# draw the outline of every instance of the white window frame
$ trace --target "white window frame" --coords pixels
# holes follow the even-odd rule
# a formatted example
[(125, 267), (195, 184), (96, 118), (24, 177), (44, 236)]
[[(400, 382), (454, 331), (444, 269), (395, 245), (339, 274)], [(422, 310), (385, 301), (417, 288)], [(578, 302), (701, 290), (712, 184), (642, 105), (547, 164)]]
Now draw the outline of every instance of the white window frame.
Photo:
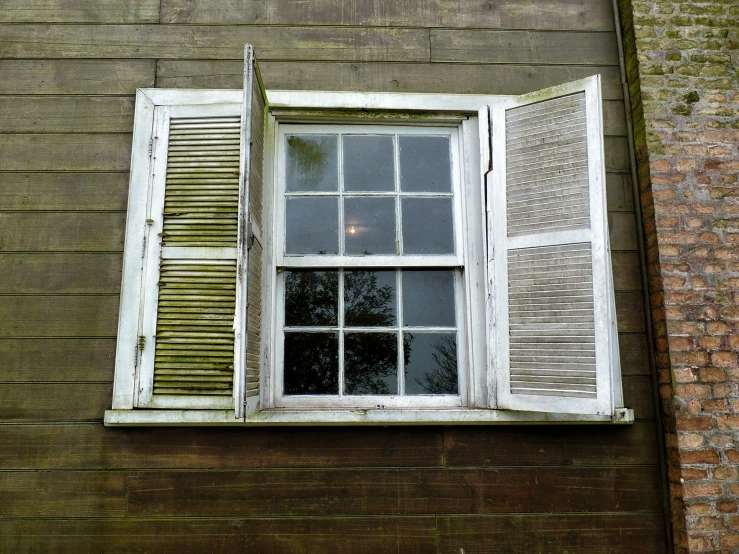
[[(491, 409), (495, 395), (495, 376), (488, 373), (488, 335), (486, 323), (486, 263), (482, 254), (486, 247), (484, 183), (489, 169), (488, 117), (478, 117), (478, 112), (487, 114), (487, 107), (511, 96), (282, 91), (267, 91), (269, 111), (265, 142), (265, 244), (270, 245), (275, 238), (274, 204), (275, 170), (278, 130), (280, 124), (306, 122), (361, 123), (373, 118), (387, 124), (400, 122), (404, 124), (458, 125), (460, 142), (463, 200), (467, 212), (461, 239), (466, 253), (463, 290), (465, 311), (465, 346), (469, 367), (458, 369), (468, 375), (466, 406), (392, 409), (384, 405), (369, 407), (327, 405), (316, 409), (276, 407), (274, 392), (276, 289), (274, 248), (265, 248), (266, 281), (263, 288), (263, 320), (261, 389), (261, 410), (241, 420), (234, 418), (233, 410), (175, 410), (127, 409), (134, 390), (132, 376), (116, 374), (114, 409), (106, 411), (105, 424), (110, 426), (151, 425), (193, 426), (197, 425), (272, 426), (325, 424), (334, 425), (434, 425), (575, 423), (580, 424), (633, 423), (633, 409), (617, 408), (614, 415), (555, 413)], [(235, 95), (241, 91), (219, 91)]]

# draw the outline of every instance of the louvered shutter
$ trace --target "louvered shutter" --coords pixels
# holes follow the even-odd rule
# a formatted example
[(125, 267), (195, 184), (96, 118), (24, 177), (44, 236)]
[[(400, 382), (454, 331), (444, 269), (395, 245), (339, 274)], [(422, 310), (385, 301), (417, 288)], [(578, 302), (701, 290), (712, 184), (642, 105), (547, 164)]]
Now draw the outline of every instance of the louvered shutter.
[(613, 415), (614, 406), (620, 403), (620, 375), (606, 208), (600, 76), (526, 95), (490, 107), (492, 134), (492, 179), (488, 184), (489, 243), (488, 265), (491, 284), (491, 369), (498, 408), (546, 412)]
[[(245, 48), (245, 86), (243, 93), (232, 91), (141, 91), (138, 96), (131, 189), (129, 204), (119, 340), (116, 368), (116, 388), (121, 392), (130, 372), (128, 342), (134, 330), (132, 308), (137, 308), (134, 390), (132, 402), (119, 401), (117, 407), (233, 410), (237, 418), (258, 410), (261, 312), (261, 211), (264, 116), (266, 101), (259, 79), (251, 46)], [(135, 249), (140, 235), (141, 267), (136, 267)], [(148, 122), (150, 142), (141, 148)], [(147, 92), (161, 102), (147, 101)], [(149, 148), (146, 164), (142, 149)]]

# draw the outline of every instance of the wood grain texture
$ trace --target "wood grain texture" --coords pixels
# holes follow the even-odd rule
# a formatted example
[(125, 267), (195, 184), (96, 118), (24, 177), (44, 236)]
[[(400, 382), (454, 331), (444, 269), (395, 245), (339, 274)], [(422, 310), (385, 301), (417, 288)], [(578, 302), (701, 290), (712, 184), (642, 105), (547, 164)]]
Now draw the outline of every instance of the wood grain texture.
[(115, 337), (117, 331), (118, 295), (50, 296), (4, 296), (0, 309), (0, 338), (29, 337), (46, 337), (50, 338), (73, 337), (93, 337), (106, 338)]
[(129, 476), (128, 513), (133, 516), (160, 516), (194, 517), (267, 515), (276, 516), (320, 514), (325, 517), (340, 515), (387, 515), (501, 513), (513, 511), (521, 513), (624, 511), (658, 511), (660, 503), (657, 467), (580, 468), (417, 469), (407, 470), (394, 469), (246, 471), (160, 471), (152, 472), (132, 471)]
[[(0, 382), (112, 382), (116, 346), (114, 338), (104, 339), (66, 339), (0, 339), (0, 358), (3, 362), (0, 366)], [(22, 443), (17, 443), (14, 447), (19, 448)]]
[(254, 46), (260, 60), (384, 61), (425, 62), (430, 59), (429, 34), (426, 29), (339, 27), (227, 26), (137, 25), (14, 25), (0, 25), (0, 56), (6, 58), (134, 58), (239, 60), (243, 58), (244, 44), (248, 42)]
[(96, 421), (101, 425), (105, 409), (110, 407), (112, 392), (112, 383), (4, 383), (0, 388), (0, 422), (6, 423), (13, 422), (33, 423), (40, 422), (59, 422)]
[(43, 517), (91, 517), (122, 516), (126, 515), (126, 473), (110, 471), (102, 472), (55, 472), (51, 471), (32, 472), (0, 472), (0, 504), (4, 518)]
[(634, 208), (632, 183), (630, 174), (626, 173), (619, 173), (611, 172), (606, 175), (606, 186), (607, 206), (609, 212), (622, 211), (633, 213), (633, 206)]
[(494, 2), (430, 0), (405, 0), (377, 4), (360, 0), (332, 0), (308, 4), (298, 1), (255, 3), (244, 3), (238, 0), (226, 0), (216, 3), (205, 0), (162, 0), (162, 23), (195, 23), (218, 24), (252, 23), (286, 25), (335, 25), (392, 26), (412, 24), (421, 27), (457, 27), (531, 29), (613, 30), (613, 17), (610, 5), (604, 1), (567, 0), (538, 2), (535, 6), (525, 0), (507, 0)]
[(577, 32), (507, 31), (481, 29), (467, 30), (451, 29), (430, 29), (431, 61), (435, 62), (558, 65), (618, 65), (618, 57), (615, 34), (609, 31), (597, 33)]
[(446, 465), (452, 467), (504, 467), (522, 465), (522, 459), (527, 466), (573, 466), (655, 465), (659, 462), (656, 444), (657, 430), (653, 422), (638, 422), (631, 426), (625, 427), (562, 426), (552, 427), (522, 426), (483, 428), (473, 427), (452, 427), (444, 429), (444, 457)]
[(123, 241), (125, 214), (118, 212), (83, 212), (75, 213), (53, 212), (0, 212), (0, 251), (8, 252), (21, 251), (51, 252), (56, 251), (79, 252), (93, 252), (97, 251), (118, 252), (123, 251)]
[(650, 374), (649, 355), (647, 346), (646, 335), (642, 333), (623, 333), (618, 336), (619, 344), (622, 375), (642, 375), (647, 376)]
[(625, 252), (621, 251), (617, 251), (611, 253), (611, 258), (615, 290), (625, 290), (636, 291), (641, 290), (641, 280), (639, 256), (637, 252), (629, 251)]
[(587, 554), (665, 554), (667, 549), (662, 514), (648, 513), (644, 514), (596, 514), (558, 515), (444, 516), (437, 518), (438, 528), (438, 554), (519, 554), (548, 553)]
[(0, 60), (0, 75), (4, 75), (0, 82), (0, 94), (19, 95), (32, 94), (47, 95), (85, 94), (90, 95), (132, 95), (137, 87), (154, 87), (156, 62), (152, 60)]
[(0, 469), (87, 469), (92, 470), (133, 468), (144, 469), (245, 469), (309, 468), (324, 469), (386, 467), (441, 467), (443, 451), (442, 429), (429, 427), (377, 428), (289, 428), (277, 429), (255, 428), (106, 428), (96, 423), (86, 424), (44, 425), (5, 425), (0, 436)]
[(616, 301), (616, 312), (618, 328), (619, 332), (640, 333), (645, 332), (644, 311), (643, 297), (641, 292), (633, 291), (617, 291), (615, 295)]
[(7, 133), (65, 133), (69, 132), (98, 133), (131, 133), (133, 126), (134, 96), (121, 97), (81, 96), (77, 97), (61, 96), (10, 96), (0, 97), (0, 129)]
[(634, 410), (634, 416), (636, 420), (653, 420), (655, 416), (654, 409), (654, 402), (652, 394), (652, 384), (651, 377), (644, 375), (622, 375), (624, 403), (625, 407), (630, 408)]
[(610, 242), (612, 250), (617, 251), (636, 251), (638, 248), (636, 229), (636, 220), (633, 212), (608, 212), (608, 219)]
[(97, 0), (93, 2), (81, 2), (77, 0), (5, 0), (0, 11), (0, 22), (16, 22), (97, 23), (156, 23), (159, 19), (159, 0), (133, 0), (122, 3), (117, 0)]
[(112, 173), (108, 172), (57, 172), (47, 173), (25, 172), (0, 172), (0, 209), (10, 211), (22, 210), (35, 211), (51, 210), (56, 211), (125, 211), (127, 202), (129, 173), (125, 172)]
[(189, 519), (169, 520), (126, 518), (101, 518), (77, 520), (56, 520), (36, 521), (20, 520), (0, 521), (0, 550), (7, 552), (32, 552), (38, 544), (43, 544), (46, 551), (62, 554), (79, 554), (83, 552), (104, 552), (108, 554), (129, 554), (133, 552), (154, 552), (164, 554), (202, 553), (217, 554), (232, 554), (236, 552), (257, 552), (261, 554), (312, 554), (327, 552), (340, 554), (436, 554), (436, 522), (433, 516), (410, 517), (334, 518), (311, 518)]
[(120, 294), (122, 254), (118, 253), (18, 253), (8, 254), (0, 253), (0, 293), (25, 294)]
[[(434, 63), (421, 64), (395, 63), (379, 64), (375, 63), (307, 62), (298, 64), (276, 61), (269, 61), (259, 64), (266, 88), (284, 90), (370, 91), (379, 92), (413, 92), (469, 94), (521, 94), (601, 73), (604, 99), (617, 100), (623, 98), (618, 68), (613, 66), (557, 66), (456, 64)], [(240, 88), (243, 68), (241, 63), (222, 61), (188, 61), (162, 60), (157, 63), (157, 86), (165, 88)]]
[(26, 170), (49, 171), (127, 171), (130, 164), (132, 135), (126, 133), (106, 134), (12, 134), (0, 135), (0, 171), (22, 171)]

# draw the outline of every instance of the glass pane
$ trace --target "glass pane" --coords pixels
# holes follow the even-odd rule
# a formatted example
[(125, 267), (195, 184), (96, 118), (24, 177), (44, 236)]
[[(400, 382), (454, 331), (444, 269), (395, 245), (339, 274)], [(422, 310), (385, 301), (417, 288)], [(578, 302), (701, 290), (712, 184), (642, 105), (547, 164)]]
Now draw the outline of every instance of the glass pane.
[(346, 333), (344, 338), (345, 390), (346, 395), (382, 395), (397, 394), (397, 335), (389, 333)]
[(293, 135), (286, 137), (286, 188), (287, 192), (300, 191), (338, 191), (338, 137), (334, 135)]
[(395, 200), (391, 198), (345, 198), (344, 202), (345, 214), (345, 246), (346, 254), (362, 254), (366, 255), (377, 254), (396, 254), (395, 223)]
[(298, 332), (294, 333), (286, 332), (284, 343), (284, 395), (313, 394), (327, 394), (338, 395), (338, 333), (308, 333)]
[(405, 254), (450, 254), (454, 253), (452, 202), (450, 198), (403, 198), (402, 203), (402, 222), (403, 246)]
[(344, 187), (344, 191), (395, 191), (393, 141), (392, 136), (343, 136), (343, 145)]
[(403, 337), (405, 365), (405, 395), (428, 394), (458, 394), (457, 356), (456, 335), (452, 333), (404, 333)]
[(448, 137), (418, 136), (400, 136), (399, 140), (400, 180), (402, 192), (451, 192), (451, 184), (450, 141)]
[(337, 314), (338, 310), (338, 271), (285, 271), (285, 326), (338, 326)]
[(338, 204), (336, 196), (329, 197), (292, 197), (286, 199), (286, 254), (338, 254)]
[(418, 326), (455, 327), (455, 319), (454, 276), (451, 270), (410, 270), (402, 272), (403, 302), (403, 326)]
[(396, 324), (396, 271), (346, 271), (344, 285), (345, 309), (345, 326), (354, 326), (373, 327), (380, 326), (392, 326)]

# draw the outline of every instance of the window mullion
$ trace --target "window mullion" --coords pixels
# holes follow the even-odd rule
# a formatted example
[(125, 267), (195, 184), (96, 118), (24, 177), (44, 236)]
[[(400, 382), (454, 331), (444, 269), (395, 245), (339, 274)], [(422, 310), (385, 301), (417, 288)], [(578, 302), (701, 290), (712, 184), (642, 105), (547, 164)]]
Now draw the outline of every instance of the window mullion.
[(401, 278), (402, 272), (399, 268), (396, 272), (397, 305), (398, 333), (397, 337), (398, 343), (398, 396), (405, 396), (405, 385), (404, 362), (405, 356), (403, 346), (403, 303), (402, 280)]

